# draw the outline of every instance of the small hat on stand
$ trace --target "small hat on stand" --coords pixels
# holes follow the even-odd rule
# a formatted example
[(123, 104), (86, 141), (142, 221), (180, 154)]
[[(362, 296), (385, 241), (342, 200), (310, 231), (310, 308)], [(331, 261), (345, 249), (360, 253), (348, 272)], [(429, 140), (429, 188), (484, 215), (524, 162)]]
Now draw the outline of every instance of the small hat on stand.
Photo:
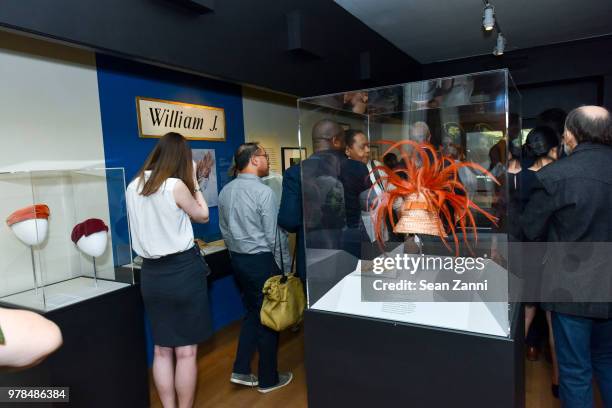
[(76, 225), (73, 229), (71, 235), (71, 240), (76, 244), (81, 237), (90, 235), (98, 232), (105, 231), (109, 230), (108, 226), (105, 224), (103, 220), (95, 218), (90, 218)]
[(32, 219), (49, 219), (50, 211), (48, 206), (44, 204), (37, 204), (31, 206), (25, 207), (15, 211), (8, 216), (6, 220), (7, 225), (10, 226), (20, 222)]

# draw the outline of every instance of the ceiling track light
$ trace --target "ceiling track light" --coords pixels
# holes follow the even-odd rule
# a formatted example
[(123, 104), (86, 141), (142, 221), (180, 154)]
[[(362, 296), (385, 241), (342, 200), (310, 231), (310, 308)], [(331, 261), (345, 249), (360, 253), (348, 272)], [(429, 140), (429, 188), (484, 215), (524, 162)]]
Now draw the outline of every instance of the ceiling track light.
[(490, 31), (494, 29), (495, 25), (495, 13), (494, 8), (490, 3), (486, 2), (485, 5), (483, 12), (483, 27), (486, 31)]
[(498, 56), (500, 56), (504, 54), (506, 44), (506, 40), (502, 32), (499, 32), (497, 37), (496, 46), (493, 51), (493, 55)]
[(498, 34), (496, 41), (496, 45), (493, 51), (493, 55), (500, 56), (504, 54), (506, 45), (506, 39), (502, 32), (500, 25), (496, 18), (495, 13), (495, 9), (493, 5), (487, 0), (482, 0), (484, 5), (483, 14), (483, 20), (482, 24), (485, 31), (491, 31), (496, 30)]

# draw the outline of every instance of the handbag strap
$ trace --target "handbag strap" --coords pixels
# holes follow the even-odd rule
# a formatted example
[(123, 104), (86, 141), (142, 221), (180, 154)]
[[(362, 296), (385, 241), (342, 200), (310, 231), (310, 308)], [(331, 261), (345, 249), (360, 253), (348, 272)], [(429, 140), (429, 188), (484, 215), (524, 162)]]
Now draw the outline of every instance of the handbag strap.
[(274, 242), (273, 256), (275, 259), (276, 253), (277, 241), (278, 245), (280, 254), (280, 268), (282, 275), (285, 275), (284, 259), (283, 254), (282, 240), (280, 236), (280, 230), (277, 225), (276, 229), (275, 244)]
[(297, 245), (298, 245), (297, 238), (296, 236), (294, 249), (293, 251), (291, 264), (291, 268), (290, 272), (292, 273), (297, 272), (297, 271), (293, 269), (297, 267), (295, 265), (296, 261)]
[(285, 268), (283, 254), (283, 249), (281, 235), (280, 230), (277, 225), (277, 237), (279, 241), (279, 245), (281, 269), (282, 274), (285, 275)]
[(382, 182), (380, 178), (381, 177), (379, 169), (375, 169), (376, 167), (374, 160), (370, 160), (367, 166), (370, 173), (370, 180), (374, 186), (375, 185), (376, 185), (375, 190), (377, 194), (378, 195), (379, 195), (385, 190)]

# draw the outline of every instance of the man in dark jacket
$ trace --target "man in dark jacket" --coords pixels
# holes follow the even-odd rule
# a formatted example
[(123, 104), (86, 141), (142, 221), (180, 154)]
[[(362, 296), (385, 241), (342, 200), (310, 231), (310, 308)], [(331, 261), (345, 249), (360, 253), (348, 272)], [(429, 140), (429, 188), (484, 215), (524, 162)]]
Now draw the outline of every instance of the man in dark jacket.
[(521, 218), (521, 226), (527, 238), (533, 241), (547, 241), (547, 251), (542, 271), (543, 307), (553, 312), (553, 328), (560, 375), (560, 395), (564, 407), (593, 407), (592, 377), (594, 373), (606, 407), (612, 407), (612, 322), (611, 267), (612, 253), (610, 247), (612, 240), (612, 119), (610, 113), (602, 107), (584, 106), (569, 113), (565, 123), (563, 147), (568, 157), (543, 168), (537, 174), (538, 182)]
[[(312, 139), (314, 154), (299, 165), (295, 165), (286, 170), (283, 177), (281, 201), (278, 218), (278, 225), (290, 232), (295, 232), (297, 249), (296, 266), (297, 275), (305, 282), (306, 276), (306, 265), (305, 242), (303, 218), (301, 170), (304, 174), (304, 179), (313, 184), (317, 184), (316, 180), (322, 180), (319, 184), (330, 184), (335, 180), (339, 180), (341, 165), (347, 159), (344, 155), (344, 133), (342, 127), (335, 121), (328, 119), (322, 119), (314, 125), (312, 131)], [(330, 205), (324, 197), (312, 197), (311, 195), (322, 190), (320, 185), (309, 185), (305, 193), (307, 207), (305, 208), (309, 220), (316, 219), (319, 225), (307, 226), (309, 237), (309, 247), (327, 247), (323, 245), (317, 245), (314, 240), (319, 240), (314, 231), (317, 229), (340, 232), (344, 223), (344, 215), (334, 214), (338, 211), (330, 210)], [(325, 196), (332, 196), (333, 188), (328, 187)], [(321, 237), (333, 238), (333, 233), (321, 234)], [(337, 207), (344, 211), (344, 201), (338, 203)], [(331, 242), (328, 247), (338, 248), (339, 244)]]
[(278, 225), (287, 231), (292, 233), (296, 233), (296, 273), (304, 282), (305, 278), (305, 267), (304, 232), (302, 226), (302, 204), (301, 181), (301, 168), (299, 163), (288, 168), (283, 175), (281, 202), (278, 217)]

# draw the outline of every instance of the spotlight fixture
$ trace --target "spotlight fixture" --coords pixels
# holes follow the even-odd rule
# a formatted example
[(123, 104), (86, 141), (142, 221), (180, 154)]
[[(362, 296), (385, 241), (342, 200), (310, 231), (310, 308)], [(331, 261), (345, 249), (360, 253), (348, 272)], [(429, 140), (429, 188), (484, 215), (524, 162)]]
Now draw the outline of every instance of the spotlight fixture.
[(495, 13), (494, 8), (490, 3), (486, 2), (485, 5), (483, 13), (483, 26), (486, 31), (490, 31), (494, 29), (495, 23)]
[(501, 32), (499, 32), (497, 38), (496, 46), (493, 51), (493, 55), (498, 56), (503, 55), (504, 53), (506, 43), (506, 39), (505, 38)]

